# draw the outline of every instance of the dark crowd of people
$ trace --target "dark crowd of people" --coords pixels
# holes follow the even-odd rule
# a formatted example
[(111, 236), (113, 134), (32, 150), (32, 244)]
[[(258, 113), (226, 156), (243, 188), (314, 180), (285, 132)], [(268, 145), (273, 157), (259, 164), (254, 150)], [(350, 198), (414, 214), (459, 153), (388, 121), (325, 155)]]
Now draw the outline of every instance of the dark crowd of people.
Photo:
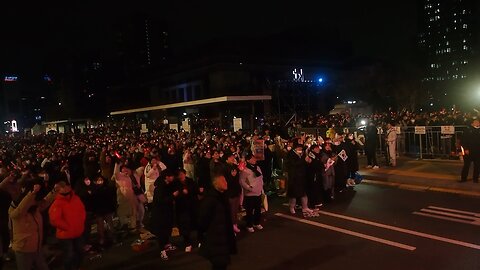
[[(92, 249), (102, 250), (131, 235), (151, 234), (158, 242), (161, 260), (169, 260), (169, 252), (177, 248), (171, 241), (172, 228), (177, 227), (186, 253), (199, 247), (199, 253), (212, 263), (212, 269), (225, 269), (230, 261), (230, 255), (236, 253), (235, 235), (244, 232), (253, 233), (264, 229), (262, 213), (267, 207), (267, 197), (272, 191), (288, 198), (289, 212), (295, 216), (299, 210), (304, 217), (314, 216), (316, 208), (333, 201), (338, 193), (349, 190), (360, 180), (358, 158), (359, 149), (367, 155), (368, 168), (378, 169), (376, 154), (379, 141), (377, 127), (370, 120), (361, 138), (330, 128), (324, 137), (301, 133), (290, 136), (268, 124), (251, 133), (218, 129), (215, 125), (191, 133), (168, 130), (164, 125), (152, 126), (149, 132), (141, 133), (140, 124), (112, 123), (101, 123), (80, 133), (54, 134), (24, 137), (1, 137), (0, 146), (0, 233), (2, 259), (14, 259), (18, 269), (50, 269), (42, 246), (53, 243), (61, 250), (64, 269), (79, 269), (84, 255)], [(385, 137), (391, 166), (396, 166), (394, 121), (388, 123)], [(466, 150), (474, 152), (471, 161), (476, 163), (477, 145), (472, 138)], [(408, 114), (398, 115), (407, 122), (419, 117), (404, 118)], [(348, 117), (338, 116), (348, 122)], [(244, 210), (246, 218), (240, 219)]]
[[(455, 108), (450, 109), (444, 109), (432, 111), (412, 111), (406, 110), (398, 111), (390, 110), (382, 113), (362, 114), (361, 113), (353, 114), (348, 112), (326, 115), (313, 115), (299, 118), (295, 121), (291, 121), (292, 125), (310, 128), (314, 127), (318, 128), (343, 127), (356, 127), (361, 125), (362, 120), (367, 120), (376, 123), (377, 126), (385, 126), (389, 123), (393, 123), (397, 126), (430, 126), (453, 125), (469, 125), (472, 118), (478, 116), (478, 112), (463, 112)], [(276, 119), (269, 122), (277, 122), (278, 125), (282, 122)]]
[[(337, 134), (334, 139), (309, 136), (304, 134), (291, 138), (283, 138), (267, 129), (251, 133), (215, 130), (193, 134), (161, 129), (142, 134), (138, 125), (99, 125), (83, 133), (55, 134), (25, 137), (4, 137), (0, 142), (0, 172), (2, 180), (0, 186), (1, 241), (4, 258), (10, 258), (13, 251), (18, 269), (49, 269), (42, 247), (51, 240), (61, 249), (64, 269), (78, 269), (82, 261), (82, 255), (94, 247), (102, 249), (119, 241), (127, 234), (153, 233), (160, 247), (160, 258), (167, 260), (169, 251), (177, 248), (169, 242), (173, 227), (177, 227), (183, 240), (185, 252), (190, 252), (199, 245), (201, 254), (211, 261), (216, 270), (224, 268), (229, 264), (229, 255), (236, 252), (235, 235), (244, 231), (252, 233), (263, 229), (262, 212), (268, 192), (278, 190), (278, 179), (287, 182), (283, 191), (289, 199), (292, 215), (300, 208), (303, 215), (309, 216), (315, 208), (333, 200), (336, 193), (354, 185), (355, 174), (358, 168), (356, 139), (346, 134)], [(239, 219), (241, 209), (245, 211), (244, 222)]]

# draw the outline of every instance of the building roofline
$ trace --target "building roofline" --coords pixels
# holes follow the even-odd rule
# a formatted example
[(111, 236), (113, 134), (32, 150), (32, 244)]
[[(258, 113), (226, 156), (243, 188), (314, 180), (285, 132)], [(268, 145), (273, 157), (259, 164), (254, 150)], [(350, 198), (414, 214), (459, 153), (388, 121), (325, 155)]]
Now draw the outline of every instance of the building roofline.
[(146, 107), (131, 109), (110, 112), (110, 115), (118, 115), (125, 114), (142, 112), (160, 110), (166, 109), (186, 107), (211, 104), (225, 102), (253, 101), (270, 100), (273, 98), (269, 95), (252, 95), (250, 96), (224, 96), (220, 97), (203, 99), (191, 101), (175, 103)]

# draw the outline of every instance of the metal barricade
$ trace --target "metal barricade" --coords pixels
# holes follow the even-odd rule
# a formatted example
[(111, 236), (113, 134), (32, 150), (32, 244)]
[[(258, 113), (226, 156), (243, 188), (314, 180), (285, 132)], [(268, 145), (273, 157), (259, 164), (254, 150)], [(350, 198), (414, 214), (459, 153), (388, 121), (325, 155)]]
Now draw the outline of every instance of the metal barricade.
[[(415, 126), (402, 126), (397, 136), (397, 155), (405, 156), (422, 159), (425, 158), (432, 159), (436, 158), (447, 159), (457, 159), (459, 155), (458, 150), (458, 142), (467, 126), (454, 126), (454, 130), (453, 134), (443, 134), (441, 126), (425, 126), (425, 134), (415, 134)], [(303, 133), (318, 136), (326, 137), (327, 128), (299, 128), (297, 134)], [(377, 150), (380, 155), (386, 155), (386, 129), (384, 126), (382, 134), (379, 134), (379, 142)], [(352, 133), (360, 131), (357, 127), (336, 127), (334, 131), (338, 132), (342, 131)]]

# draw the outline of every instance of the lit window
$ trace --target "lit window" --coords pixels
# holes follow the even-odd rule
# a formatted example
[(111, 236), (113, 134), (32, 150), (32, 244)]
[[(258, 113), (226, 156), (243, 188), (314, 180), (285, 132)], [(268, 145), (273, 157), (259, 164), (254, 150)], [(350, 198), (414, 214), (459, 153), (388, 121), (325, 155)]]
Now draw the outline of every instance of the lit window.
[(466, 29), (467, 29), (467, 24), (463, 24), (463, 28)]
[(463, 48), (463, 50), (468, 50), (468, 46), (464, 45)]
[(449, 45), (449, 41), (446, 41), (446, 45)]
[(449, 47), (448, 49), (447, 47), (446, 52), (450, 52), (451, 51)]
[(466, 43), (466, 40), (464, 38), (463, 43)]

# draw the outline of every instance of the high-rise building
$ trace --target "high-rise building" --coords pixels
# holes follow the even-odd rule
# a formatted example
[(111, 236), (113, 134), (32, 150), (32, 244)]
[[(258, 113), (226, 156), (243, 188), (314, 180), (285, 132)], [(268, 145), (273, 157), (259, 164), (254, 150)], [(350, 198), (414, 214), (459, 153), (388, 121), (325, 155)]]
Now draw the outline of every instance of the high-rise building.
[(469, 79), (473, 76), (472, 72), (477, 55), (478, 45), (478, 18), (477, 0), (423, 0), (421, 8), (421, 30), (419, 44), (424, 54), (425, 70), (423, 81), (424, 86), (429, 91), (432, 101), (446, 101), (446, 103), (458, 102), (451, 97), (464, 94), (469, 83)]
[(143, 14), (139, 14), (124, 20), (116, 26), (116, 35), (115, 33), (117, 57), (120, 57), (127, 69), (132, 69), (134, 70), (148, 67), (154, 65), (158, 65), (167, 59), (169, 50), (168, 39), (168, 34), (165, 25), (162, 21)]

